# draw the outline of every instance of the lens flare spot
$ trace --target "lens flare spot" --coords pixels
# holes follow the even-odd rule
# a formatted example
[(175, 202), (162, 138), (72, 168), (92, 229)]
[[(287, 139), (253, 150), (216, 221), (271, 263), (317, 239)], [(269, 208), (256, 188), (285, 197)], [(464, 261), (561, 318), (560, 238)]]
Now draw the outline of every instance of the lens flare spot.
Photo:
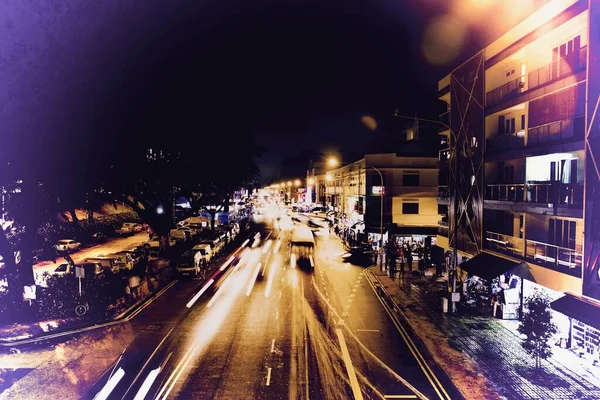
[(424, 57), (426, 61), (433, 65), (447, 65), (454, 61), (461, 52), (464, 45), (467, 32), (467, 25), (457, 18), (450, 15), (444, 15), (434, 18), (426, 28), (421, 49)]

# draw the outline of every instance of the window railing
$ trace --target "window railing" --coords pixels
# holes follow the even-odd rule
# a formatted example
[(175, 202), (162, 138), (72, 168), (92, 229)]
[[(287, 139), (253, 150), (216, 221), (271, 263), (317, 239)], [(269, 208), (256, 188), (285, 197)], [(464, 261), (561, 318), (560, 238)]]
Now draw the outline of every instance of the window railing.
[(498, 134), (494, 136), (490, 137), (486, 139), (486, 152), (492, 152), (502, 150), (515, 149), (524, 147), (524, 131), (518, 131), (520, 132), (505, 134)]
[(527, 146), (533, 146), (553, 141), (558, 141), (574, 139), (583, 139), (585, 130), (585, 121), (583, 116), (582, 116), (571, 119), (552, 122), (551, 123), (534, 127), (528, 129)]
[(554, 181), (553, 182), (537, 183), (527, 183), (527, 190), (526, 201), (531, 203), (550, 204), (554, 204), (564, 206), (582, 206), (583, 202), (583, 185), (579, 183), (568, 184)]
[(586, 69), (587, 46), (585, 46), (580, 48), (578, 52), (575, 52), (543, 66), (533, 71), (528, 74), (528, 89), (534, 88), (555, 80), (568, 76)]
[(524, 239), (489, 231), (486, 231), (485, 238), (484, 247), (488, 248), (488, 249), (508, 254), (518, 256), (522, 256), (524, 248)]
[(449, 237), (449, 226), (447, 221), (443, 221), (442, 220), (438, 221), (438, 233), (440, 236)]
[(581, 207), (583, 203), (583, 185), (579, 183), (570, 184), (559, 182), (552, 182), (536, 183), (532, 182), (527, 184), (492, 184), (486, 185), (485, 196), (486, 200), (534, 203), (541, 204), (555, 204), (559, 206), (574, 207)]
[(497, 104), (503, 100), (513, 95), (520, 93), (524, 85), (525, 76), (523, 75), (504, 84), (486, 93), (486, 106), (491, 106)]
[(531, 260), (536, 263), (553, 269), (561, 272), (565, 272), (577, 276), (581, 276), (582, 262), (583, 257), (582, 253), (572, 249), (535, 241), (531, 240), (526, 240), (526, 258)]
[(525, 184), (489, 184), (491, 185), (486, 185), (485, 198), (487, 200), (522, 202), (525, 200)]
[(442, 186), (438, 186), (438, 193), (437, 197), (440, 198), (445, 199), (449, 199), (449, 187), (446, 185), (440, 185)]

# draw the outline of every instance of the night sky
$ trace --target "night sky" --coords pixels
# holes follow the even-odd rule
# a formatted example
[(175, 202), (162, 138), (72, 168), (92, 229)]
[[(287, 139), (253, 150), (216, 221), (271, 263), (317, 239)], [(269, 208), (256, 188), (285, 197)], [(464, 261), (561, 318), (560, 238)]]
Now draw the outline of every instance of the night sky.
[[(404, 114), (435, 117), (439, 111), (435, 101), (437, 81), (496, 34), (482, 16), (495, 12), (500, 1), (484, 0), (247, 1), (101, 0), (4, 0), (0, 8), (0, 134), (5, 145), (28, 143), (33, 155), (64, 157), (56, 143), (67, 141), (78, 143), (83, 153), (92, 155), (98, 143), (89, 137), (101, 137), (103, 146), (118, 146), (120, 135), (127, 131), (146, 141), (183, 140), (200, 147), (206, 134), (222, 136), (224, 157), (229, 143), (244, 135), (254, 135), (267, 151), (259, 161), (264, 180), (276, 174), (281, 160), (305, 151), (324, 152), (332, 150), (346, 152), (362, 150), (373, 133), (360, 121), (366, 114), (383, 123), (398, 108)], [(502, 23), (520, 18), (514, 12)], [(479, 15), (474, 19), (473, 4)], [(532, 2), (519, 0), (520, 6)]]

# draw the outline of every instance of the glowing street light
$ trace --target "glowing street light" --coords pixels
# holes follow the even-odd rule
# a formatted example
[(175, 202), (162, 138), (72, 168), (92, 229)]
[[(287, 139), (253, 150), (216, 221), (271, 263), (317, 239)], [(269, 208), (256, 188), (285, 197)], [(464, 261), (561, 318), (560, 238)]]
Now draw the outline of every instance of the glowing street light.
[(309, 178), (308, 180), (308, 184), (310, 185), (314, 185), (315, 181), (314, 178)]
[(300, 179), (296, 179), (294, 182), (294, 184), (297, 188), (298, 187), (302, 184), (301, 183)]
[(333, 178), (332, 177), (330, 173), (327, 173), (325, 177), (326, 181), (332, 181)]
[(327, 162), (330, 167), (335, 167), (339, 164), (338, 160), (332, 157), (333, 158), (329, 158)]
[(288, 187), (292, 186), (292, 181), (288, 181), (287, 184)]

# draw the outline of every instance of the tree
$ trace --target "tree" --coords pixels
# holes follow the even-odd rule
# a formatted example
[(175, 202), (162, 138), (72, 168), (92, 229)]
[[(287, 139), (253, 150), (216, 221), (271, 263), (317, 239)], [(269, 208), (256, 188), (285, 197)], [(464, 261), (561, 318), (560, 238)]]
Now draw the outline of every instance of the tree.
[(557, 332), (557, 327), (552, 321), (552, 315), (549, 307), (550, 301), (548, 297), (538, 291), (526, 299), (525, 306), (527, 310), (524, 314), (518, 329), (520, 333), (526, 336), (522, 341), (521, 345), (527, 352), (535, 358), (536, 365), (536, 369), (540, 367), (542, 359), (546, 359), (552, 355), (552, 350), (548, 340)]

